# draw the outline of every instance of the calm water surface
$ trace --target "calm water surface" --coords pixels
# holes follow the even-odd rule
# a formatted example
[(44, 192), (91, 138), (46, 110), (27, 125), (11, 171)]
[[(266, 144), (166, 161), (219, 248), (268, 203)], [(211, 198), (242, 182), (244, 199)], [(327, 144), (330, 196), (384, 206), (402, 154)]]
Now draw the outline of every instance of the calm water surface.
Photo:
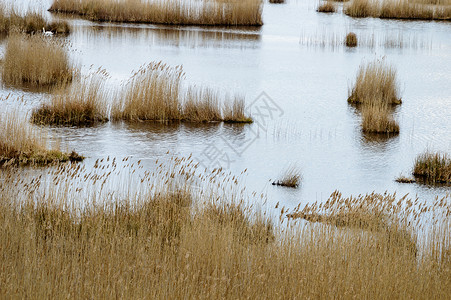
[[(172, 156), (192, 156), (201, 163), (211, 167), (219, 165), (237, 174), (247, 168), (245, 184), (249, 190), (267, 193), (270, 205), (279, 202), (290, 208), (304, 202), (327, 199), (334, 190), (339, 190), (345, 195), (387, 191), (416, 196), (427, 201), (450, 192), (451, 187), (434, 187), (418, 184), (399, 184), (393, 181), (400, 174), (409, 175), (416, 156), (427, 149), (451, 152), (451, 22), (407, 22), (373, 19), (353, 19), (341, 14), (320, 14), (316, 12), (317, 0), (305, 0), (279, 5), (264, 4), (264, 26), (260, 28), (213, 28), (142, 25), (103, 24), (77, 19), (70, 19), (74, 31), (67, 38), (70, 45), (72, 59), (80, 65), (83, 74), (100, 67), (106, 69), (111, 77), (108, 82), (112, 89), (117, 87), (142, 65), (159, 60), (174, 66), (183, 64), (187, 83), (212, 87), (221, 91), (244, 94), (251, 113), (258, 122), (246, 126), (181, 124), (175, 125), (111, 123), (91, 128), (51, 128), (52, 140), (61, 140), (63, 145), (88, 157), (86, 164), (90, 167), (96, 159), (108, 156), (141, 158), (150, 168), (156, 159), (164, 160)], [(376, 139), (361, 133), (359, 112), (347, 104), (348, 89), (355, 78), (359, 65), (375, 59), (385, 59), (397, 69), (404, 103), (394, 111), (402, 132), (396, 137)], [(48, 94), (3, 87), (0, 94), (3, 98), (11, 92), (12, 97), (1, 103), (2, 108), (18, 106), (17, 97), (23, 97), (20, 107), (26, 112), (48, 98)], [(300, 166), (303, 176), (302, 186), (297, 190), (275, 187), (270, 184), (290, 165)], [(340, 44), (348, 31), (356, 32), (364, 45), (355, 49), (347, 49)], [(48, 9), (50, 1), (29, 1), (37, 9)], [(30, 4), (22, 0), (24, 8)], [(4, 39), (0, 51), (4, 50)]]

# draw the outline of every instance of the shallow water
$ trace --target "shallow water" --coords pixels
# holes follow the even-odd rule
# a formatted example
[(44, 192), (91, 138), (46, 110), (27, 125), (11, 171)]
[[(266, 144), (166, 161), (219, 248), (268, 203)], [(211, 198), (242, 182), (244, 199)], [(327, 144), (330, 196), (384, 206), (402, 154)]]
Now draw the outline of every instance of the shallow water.
[[(317, 0), (290, 1), (286, 4), (264, 4), (264, 26), (260, 28), (213, 28), (142, 25), (103, 24), (77, 19), (70, 19), (74, 31), (66, 38), (70, 44), (71, 56), (81, 67), (83, 74), (100, 67), (106, 69), (112, 78), (108, 82), (114, 89), (143, 64), (161, 60), (170, 65), (183, 65), (188, 83), (213, 87), (225, 92), (236, 92), (246, 95), (248, 107), (256, 122), (251, 125), (204, 125), (182, 124), (175, 125), (111, 123), (91, 128), (51, 128), (52, 140), (60, 140), (63, 145), (88, 157), (86, 163), (89, 167), (98, 158), (109, 156), (121, 158), (131, 156), (150, 167), (156, 159), (164, 160), (172, 156), (192, 156), (200, 163), (209, 167), (220, 166), (237, 174), (247, 168), (246, 186), (248, 190), (267, 193), (270, 205), (279, 202), (288, 208), (307, 202), (326, 199), (336, 189), (345, 195), (387, 191), (427, 200), (450, 193), (451, 187), (435, 187), (418, 184), (400, 184), (393, 181), (400, 174), (409, 175), (416, 156), (427, 149), (451, 152), (451, 22), (421, 22), (349, 18), (341, 13), (323, 14), (315, 12)], [(399, 136), (376, 138), (361, 134), (359, 112), (347, 104), (348, 87), (352, 84), (361, 63), (384, 58), (397, 69), (404, 103), (395, 111), (401, 130)], [(0, 96), (14, 95), (1, 103), (2, 108), (17, 105), (16, 96), (24, 96), (21, 108), (27, 111), (47, 98), (46, 94), (3, 87)], [(302, 186), (296, 190), (272, 186), (271, 182), (291, 165), (300, 166), (303, 177)], [(355, 31), (364, 44), (354, 49), (347, 49), (340, 43), (348, 31)], [(29, 1), (38, 8), (47, 9), (50, 1)]]

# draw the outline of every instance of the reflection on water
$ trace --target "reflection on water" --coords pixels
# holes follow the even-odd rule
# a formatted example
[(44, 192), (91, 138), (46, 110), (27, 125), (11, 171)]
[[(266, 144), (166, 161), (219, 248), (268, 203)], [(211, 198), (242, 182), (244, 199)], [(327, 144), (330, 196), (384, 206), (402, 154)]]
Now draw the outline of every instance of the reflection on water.
[(81, 26), (76, 34), (87, 36), (100, 42), (105, 42), (112, 39), (126, 42), (130, 40), (136, 41), (137, 40), (145, 41), (152, 45), (160, 45), (176, 47), (199, 48), (199, 47), (230, 48), (258, 48), (260, 44), (261, 38), (260, 31), (254, 27), (248, 28), (240, 27), (239, 30), (234, 29), (211, 27), (213, 28), (191, 27), (140, 25), (117, 25), (111, 24), (107, 25)]

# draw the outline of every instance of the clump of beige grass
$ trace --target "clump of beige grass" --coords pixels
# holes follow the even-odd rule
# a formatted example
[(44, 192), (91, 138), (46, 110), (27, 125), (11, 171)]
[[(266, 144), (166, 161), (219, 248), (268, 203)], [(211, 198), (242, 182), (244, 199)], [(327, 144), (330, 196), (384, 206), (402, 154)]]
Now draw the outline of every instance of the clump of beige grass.
[(262, 16), (263, 4), (262, 0), (244, 0), (240, 1), (232, 0), (204, 0), (198, 1), (164, 0), (145, 1), (127, 0), (116, 1), (108, 0), (82, 0), (78, 1), (66, 0), (55, 0), (48, 11), (74, 14), (86, 17), (92, 20), (101, 21), (165, 24), (182, 25), (209, 25), (246, 26), (262, 26)]
[(382, 1), (368, 0), (353, 0), (345, 7), (344, 12), (351, 17), (370, 17), (394, 19), (415, 20), (451, 20), (451, 10), (448, 3), (437, 2), (435, 3), (418, 3), (418, 1), (400, 0), (386, 0)]
[(65, 86), (60, 86), (53, 94), (49, 103), (44, 103), (38, 108), (33, 111), (31, 119), (33, 123), (41, 125), (53, 125), (76, 126), (87, 126), (108, 121), (106, 109), (107, 97), (104, 85), (104, 76), (100, 73), (104, 71), (98, 71), (97, 73), (84, 77), (79, 81), (73, 83), (69, 89)]
[(215, 91), (209, 88), (199, 88), (194, 86), (189, 88), (185, 95), (185, 99), (183, 103), (182, 110), (182, 120), (190, 122), (217, 122), (222, 120), (221, 111), (218, 99), (220, 98)]
[(300, 185), (302, 178), (301, 170), (297, 167), (296, 166), (292, 166), (285, 170), (280, 180), (277, 180), (272, 183), (272, 185), (283, 186), (285, 187), (296, 188)]
[(70, 62), (64, 45), (52, 39), (46, 39), (40, 35), (26, 36), (16, 34), (9, 37), (3, 61), (2, 74), (2, 82), (8, 85), (19, 85), (26, 84), (34, 86), (41, 86), (66, 83), (72, 80), (74, 67)]
[(181, 110), (179, 98), (180, 88), (181, 82), (184, 75), (183, 71), (181, 67), (171, 67), (161, 62), (153, 62), (140, 68), (127, 83), (124, 88), (119, 94), (119, 99), (112, 108), (112, 119), (137, 120), (168, 121), (181, 120)]
[(358, 43), (357, 40), (357, 35), (355, 33), (351, 32), (346, 35), (345, 44), (348, 47), (356, 47)]
[(428, 182), (435, 183), (451, 183), (451, 158), (445, 153), (436, 153), (426, 152), (417, 156), (415, 161), (413, 173), (414, 176), (421, 178)]
[(70, 27), (66, 21), (60, 21), (48, 22), (42, 14), (34, 11), (29, 10), (23, 15), (19, 14), (16, 10), (12, 8), (8, 8), (5, 3), (0, 3), (0, 33), (9, 33), (12, 31), (16, 31), (24, 33), (33, 34), (38, 34), (42, 33), (44, 27), (45, 31), (50, 31), (56, 34), (68, 34), (70, 31)]
[(147, 121), (169, 122), (174, 121), (201, 122), (216, 122), (218, 121), (240, 123), (252, 123), (252, 119), (244, 114), (245, 106), (244, 98), (236, 96), (232, 103), (224, 102), (224, 106), (221, 115), (220, 102), (222, 100), (218, 93), (209, 88), (205, 88), (193, 86), (189, 86), (186, 91), (182, 89), (184, 74), (182, 67), (172, 67), (160, 62), (154, 62), (143, 67), (137, 72), (132, 77), (120, 92), (112, 108), (111, 115), (114, 120)]
[(406, 175), (399, 175), (395, 180), (396, 182), (401, 183), (414, 183), (416, 182), (415, 178), (409, 177), (404, 176)]
[(328, 13), (332, 13), (336, 12), (336, 8), (333, 2), (329, 0), (325, 1), (317, 7), (317, 12)]
[(223, 121), (226, 123), (251, 123), (253, 122), (252, 118), (246, 115), (245, 112), (245, 103), (244, 99), (239, 96), (235, 96), (232, 101), (228, 101), (226, 100), (223, 105)]
[(393, 117), (387, 104), (374, 102), (376, 103), (367, 103), (363, 105), (361, 109), (362, 115), (362, 128), (363, 132), (370, 133), (378, 133), (395, 134), (399, 133), (399, 126), (396, 121)]
[(16, 111), (4, 113), (0, 118), (0, 165), (44, 165), (58, 162), (75, 161), (83, 160), (83, 157), (74, 152), (70, 153), (64, 153), (58, 150), (49, 150), (47, 147), (47, 140), (45, 134), (41, 131), (30, 126), (25, 119)]
[(375, 102), (389, 104), (399, 104), (402, 102), (399, 94), (399, 89), (395, 69), (382, 60), (376, 60), (365, 65), (361, 65), (358, 72), (354, 86), (349, 93), (348, 102), (353, 103), (364, 103)]

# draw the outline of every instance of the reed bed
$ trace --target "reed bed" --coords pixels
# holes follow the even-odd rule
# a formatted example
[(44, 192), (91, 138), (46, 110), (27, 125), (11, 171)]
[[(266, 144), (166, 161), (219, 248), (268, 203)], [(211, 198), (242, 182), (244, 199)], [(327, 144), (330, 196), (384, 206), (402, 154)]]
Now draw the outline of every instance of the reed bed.
[(48, 149), (46, 136), (42, 131), (35, 128), (28, 124), (27, 120), (16, 111), (9, 111), (0, 116), (0, 166), (19, 165), (43, 165), (61, 162), (72, 161), (81, 161), (83, 157), (74, 152), (70, 153), (64, 153), (56, 149)]
[(360, 65), (354, 86), (349, 92), (348, 103), (371, 103), (375, 102), (387, 104), (399, 104), (402, 102), (399, 94), (399, 89), (395, 69), (382, 60), (377, 60), (364, 65)]
[(79, 15), (97, 21), (122, 22), (163, 24), (180, 25), (215, 25), (238, 26), (260, 26), (263, 24), (262, 19), (263, 1), (259, 0), (245, 0), (241, 1), (229, 0), (202, 0), (198, 1), (166, 0), (123, 0), (119, 1), (105, 0), (82, 0), (78, 1), (70, 0), (55, 0), (48, 11), (66, 13)]
[(451, 7), (447, 1), (436, 1), (435, 3), (423, 1), (420, 4), (418, 1), (400, 0), (386, 0), (382, 1), (370, 0), (354, 0), (345, 7), (344, 13), (352, 17), (369, 17), (395, 19), (414, 20), (451, 20)]
[(413, 175), (417, 177), (421, 178), (428, 182), (433, 183), (451, 183), (451, 158), (448, 154), (444, 153), (436, 153), (426, 152), (421, 154), (416, 158), (414, 166)]
[(22, 85), (41, 86), (59, 84), (63, 84), (71, 81), (73, 76), (74, 67), (70, 62), (64, 45), (50, 38), (50, 40), (38, 35), (26, 36), (18, 34), (14, 34), (9, 37), (3, 61), (2, 72), (2, 80), (4, 84), (11, 85)]
[[(290, 212), (291, 219), (302, 218), (310, 221), (301, 224), (289, 219), (287, 225), (274, 226), (264, 215), (255, 214), (243, 201), (239, 186), (226, 184), (238, 179), (229, 180), (217, 172), (197, 174), (194, 161), (177, 159), (178, 168), (162, 165), (153, 172), (145, 171), (135, 184), (118, 184), (111, 175), (117, 173), (132, 174), (143, 165), (125, 159), (121, 162), (108, 158), (96, 161), (93, 169), (72, 165), (62, 166), (41, 177), (34, 175), (20, 176), (12, 171), (0, 173), (3, 184), (0, 188), (0, 259), (2, 267), (0, 297), (25, 298), (63, 298), (69, 295), (74, 298), (149, 298), (158, 299), (201, 298), (218, 299), (256, 298), (286, 299), (348, 297), (380, 299), (395, 298), (418, 298), (447, 299), (451, 291), (450, 198), (439, 199), (432, 205), (387, 194), (375, 194), (346, 198), (335, 192), (326, 203), (318, 203)], [(205, 183), (199, 190), (191, 187), (196, 178)], [(417, 237), (421, 227), (427, 227), (424, 240)], [(419, 222), (427, 214), (432, 214), (431, 222)], [(110, 191), (107, 187), (117, 187)]]
[(317, 12), (328, 13), (332, 13), (336, 12), (336, 8), (333, 2), (329, 0), (325, 1), (317, 7)]
[[(245, 106), (244, 98), (236, 96), (231, 103), (221, 98), (218, 93), (211, 89), (194, 86), (189, 86), (185, 92), (182, 88), (184, 76), (182, 67), (172, 67), (160, 62), (153, 62), (143, 67), (137, 72), (132, 77), (125, 85), (123, 89), (119, 92), (117, 99), (113, 105), (111, 113), (112, 119), (117, 120), (170, 122), (174, 121), (197, 122), (216, 122), (221, 121), (225, 122), (246, 123), (251, 123), (252, 119), (244, 114)], [(221, 115), (220, 103), (223, 101), (224, 105)]]
[(362, 121), (362, 128), (363, 132), (370, 133), (378, 133), (395, 134), (399, 133), (399, 126), (392, 114), (388, 105), (383, 103), (382, 104), (375, 102), (377, 103), (371, 103), (365, 104), (361, 107)]
[(272, 183), (272, 185), (282, 186), (286, 187), (295, 188), (299, 187), (300, 184), (302, 179), (302, 175), (301, 171), (298, 167), (294, 166), (292, 166), (285, 170), (280, 180), (277, 180)]
[(28, 10), (24, 15), (19, 14), (16, 10), (12, 8), (8, 8), (5, 3), (0, 3), (0, 33), (9, 33), (12, 31), (26, 33), (30, 34), (34, 34), (43, 33), (43, 27), (45, 31), (49, 31), (56, 34), (67, 34), (70, 32), (70, 28), (67, 22), (63, 21), (56, 21), (50, 22), (46, 20), (44, 16), (40, 13)]
[(53, 94), (49, 102), (44, 103), (38, 108), (34, 110), (31, 117), (31, 121), (36, 124), (43, 125), (85, 126), (93, 125), (99, 123), (108, 122), (107, 111), (107, 93), (104, 86), (105, 80), (103, 72), (101, 70), (96, 73), (83, 78), (79, 81), (73, 83), (69, 89), (64, 85), (59, 87)]

